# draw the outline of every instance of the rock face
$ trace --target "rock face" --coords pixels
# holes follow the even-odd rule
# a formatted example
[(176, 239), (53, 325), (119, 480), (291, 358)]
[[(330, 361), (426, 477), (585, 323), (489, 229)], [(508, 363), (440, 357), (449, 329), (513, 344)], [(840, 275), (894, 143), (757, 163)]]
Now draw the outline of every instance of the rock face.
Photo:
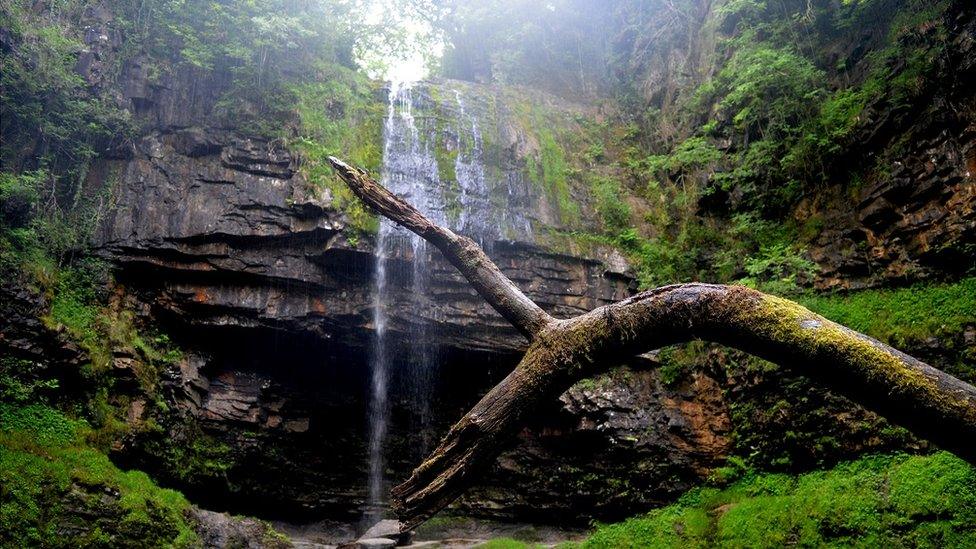
[[(371, 331), (373, 250), (367, 245), (353, 247), (342, 232), (346, 225), (342, 213), (333, 209), (327, 192), (316, 193), (295, 170), (295, 160), (282, 148), (218, 131), (194, 128), (163, 134), (153, 134), (139, 141), (134, 158), (103, 169), (117, 169), (119, 179), (113, 198), (116, 204), (95, 238), (103, 254), (124, 267), (123, 276), (143, 287), (157, 283), (155, 302), (195, 325), (257, 327), (343, 340), (345, 345), (363, 346)], [(575, 315), (627, 295), (631, 279), (600, 260), (553, 253), (525, 241), (497, 241), (493, 247), (493, 257), (509, 276), (555, 315)], [(471, 290), (449, 264), (439, 258), (432, 263), (431, 280), (437, 284), (424, 311), (416, 311), (414, 297), (404, 292), (392, 295), (390, 332), (407, 334), (409, 324), (422, 323), (446, 345), (466, 349), (515, 351), (525, 342)]]
[(812, 257), (822, 268), (817, 285), (824, 288), (847, 288), (878, 283), (885, 280), (908, 280), (946, 273), (964, 273), (973, 259), (970, 244), (976, 237), (976, 125), (953, 132), (943, 130), (933, 137), (915, 142), (909, 152), (893, 162), (890, 176), (875, 182), (862, 192), (860, 201), (832, 211), (825, 220), (827, 228), (818, 238), (811, 252)]
[(976, 76), (976, 18), (962, 10), (952, 23), (953, 41), (946, 46), (946, 55), (940, 57), (936, 73), (927, 84), (931, 90), (931, 95), (911, 106), (872, 105), (863, 116), (869, 123), (864, 124), (854, 142), (861, 144), (852, 153), (852, 164), (879, 151), (877, 162), (882, 166), (862, 188), (854, 201), (840, 190), (823, 203), (823, 230), (810, 248), (811, 257), (822, 267), (817, 284), (821, 288), (853, 288), (937, 276), (965, 274), (974, 260), (973, 242), (976, 237), (976, 118), (972, 114), (976, 99), (971, 82)]
[[(697, 374), (676, 384), (664, 384), (659, 372), (621, 369), (591, 381), (581, 382), (561, 396), (559, 404), (548, 409), (521, 433), (519, 447), (501, 456), (489, 482), (466, 495), (460, 505), (470, 511), (495, 517), (559, 521), (581, 524), (589, 517), (628, 516), (670, 501), (708, 476), (714, 468), (722, 465), (732, 446), (730, 417), (722, 386), (711, 377)], [(504, 488), (513, 484), (521, 487), (517, 491)]]
[(48, 304), (44, 298), (25, 288), (14, 279), (0, 281), (0, 365), (1, 371), (30, 376), (36, 380), (58, 378), (61, 392), (70, 393), (79, 391), (84, 380), (80, 366), (86, 362), (85, 352), (58, 332), (47, 327), (41, 319), (48, 309)]
[[(168, 373), (164, 383), (171, 415), (157, 418), (173, 442), (193, 447), (199, 430), (225, 451), (226, 479), (199, 479), (154, 464), (154, 447), (133, 439), (122, 451), (118, 459), (156, 472), (206, 504), (268, 514), (330, 515), (356, 521), (364, 504), (367, 461), (365, 426), (370, 344), (374, 336), (375, 264), (372, 241), (347, 238), (347, 221), (326, 189), (315, 189), (299, 171), (299, 160), (280, 145), (211, 126), (185, 126), (165, 116), (166, 95), (139, 102), (146, 116), (166, 121), (135, 143), (128, 158), (107, 160), (90, 173), (93, 181), (113, 181), (112, 208), (95, 235), (99, 253), (117, 265), (116, 279), (187, 351), (179, 367)], [(446, 427), (513, 366), (526, 341), (486, 304), (436, 251), (429, 251), (427, 295), (414, 296), (408, 277), (415, 259), (407, 252), (390, 260), (390, 268), (397, 272), (385, 303), (388, 336), (400, 364), (392, 373), (391, 438), (387, 452), (391, 479), (405, 476)], [(620, 255), (581, 257), (555, 251), (534, 242), (531, 230), (491, 230), (491, 211), (454, 221), (462, 231), (480, 222), (478, 233), (493, 258), (514, 281), (555, 316), (575, 315), (626, 297), (634, 283)], [(436, 351), (440, 371), (427, 420), (410, 394), (411, 337), (419, 328)], [(523, 228), (552, 216), (527, 181), (514, 181), (518, 196), (507, 214)], [(500, 147), (508, 152), (500, 180), (511, 181), (525, 138), (509, 127)], [(460, 98), (444, 115), (464, 121)], [(444, 135), (452, 147), (460, 148), (459, 126)], [(468, 157), (455, 154), (453, 167), (463, 171)], [(430, 104), (432, 93), (424, 90), (419, 102)]]
[[(100, 254), (113, 261), (121, 290), (139, 304), (145, 320), (163, 327), (185, 350), (182, 361), (162, 376), (163, 411), (143, 397), (131, 400), (129, 423), (154, 419), (163, 429), (155, 441), (137, 437), (122, 444), (115, 458), (154, 473), (206, 505), (263, 515), (358, 520), (366, 501), (369, 350), (374, 335), (375, 250), (370, 238), (348, 238), (348, 219), (327, 190), (313, 186), (301, 172), (301, 160), (279, 142), (249, 136), (217, 104), (231, 82), (231, 73), (180, 66), (151, 77), (147, 59), (131, 58), (113, 83), (112, 58), (123, 42), (110, 13), (93, 7), (76, 68), (92, 89), (115, 98), (149, 129), (136, 142), (111, 151), (88, 172), (90, 188), (110, 183), (112, 207), (94, 238)], [(806, 452), (823, 440), (792, 442), (762, 451), (807, 466), (853, 451), (907, 443), (897, 436), (878, 437), (877, 418), (778, 373), (750, 373), (728, 380), (724, 363), (746, 360), (736, 355), (675, 382), (649, 371), (623, 369), (576, 386), (535, 417), (485, 481), (458, 504), (465, 511), (502, 518), (575, 521), (628, 516), (675, 497), (722, 466), (743, 424), (774, 435), (747, 443), (794, 437), (794, 431), (830, 433), (826, 451)], [(546, 190), (525, 176), (527, 162), (543, 145), (517, 123), (519, 107), (495, 89), (454, 82), (441, 82), (416, 89), (417, 124), (444, 195), (437, 215), (453, 227), (478, 237), (501, 268), (538, 303), (558, 317), (578, 314), (630, 295), (634, 285), (625, 260), (609, 252), (574, 254), (546, 246), (540, 228), (567, 229)], [(835, 196), (822, 235), (809, 250), (822, 268), (820, 286), (851, 287), (965, 268), (975, 236), (976, 127), (958, 112), (972, 112), (973, 33), (962, 33), (953, 54), (957, 75), (943, 102), (970, 108), (948, 109), (929, 124), (913, 123), (910, 146), (896, 158), (888, 177), (867, 183), (855, 201)], [(411, 335), (422, 331), (435, 350), (438, 369), (429, 408), (421, 411), (411, 397), (410, 369), (396, 366), (392, 372), (390, 434), (386, 459), (388, 481), (404, 478), (455, 419), (512, 368), (525, 342), (434, 252), (428, 260), (426, 295), (413, 295), (410, 284), (395, 283), (384, 303), (393, 352), (403, 364), (411, 360)], [(83, 360), (79, 352), (37, 321), (46, 305), (26, 291), (4, 284), (0, 346), (14, 357), (71, 365)], [(684, 81), (701, 64), (700, 53), (673, 50), (655, 61), (662, 70), (648, 69), (650, 98), (667, 104)], [(159, 458), (165, 447), (179, 447), (207, 465), (200, 472)], [(222, 517), (205, 515), (200, 523), (213, 525), (213, 544), (230, 543), (237, 535)], [(898, 131), (889, 121), (917, 119), (881, 111), (865, 139)], [(390, 259), (395, 281), (407, 281), (417, 258), (405, 253)], [(584, 221), (597, 217), (582, 197), (570, 196)], [(556, 110), (567, 108), (562, 102), (525, 92), (527, 98)], [(484, 188), (458, 186), (460, 178), (484, 182)], [(119, 354), (114, 361), (122, 377), (128, 357)], [(778, 399), (795, 398), (802, 406), (782, 406)]]
[[(152, 447), (135, 439), (118, 458), (161, 475), (206, 505), (274, 516), (358, 520), (366, 503), (369, 349), (375, 333), (375, 260), (371, 240), (347, 238), (347, 220), (327, 190), (314, 188), (301, 174), (299, 160), (281, 145), (209, 125), (186, 126), (157, 112), (158, 128), (135, 143), (127, 158), (106, 160), (89, 177), (112, 180), (114, 208), (98, 230), (99, 252), (118, 265), (116, 278), (188, 352), (178, 368), (168, 373), (164, 386), (173, 416), (161, 418), (171, 442), (192, 447), (201, 433), (223, 448), (224, 469), (218, 476), (188, 477), (158, 466)], [(762, 407), (777, 404), (752, 397), (783, 379), (778, 374), (732, 384), (720, 373), (698, 374), (677, 383), (664, 383), (658, 373), (623, 371), (574, 387), (521, 434), (519, 446), (504, 455), (488, 479), (459, 503), (465, 511), (500, 518), (576, 521), (627, 516), (674, 498), (721, 466), (733, 445), (733, 403), (748, 403), (748, 422), (772, 428), (782, 423), (763, 414)], [(407, 283), (415, 260), (407, 250), (389, 262), (398, 275), (385, 303), (388, 333), (400, 365), (392, 371), (390, 436), (386, 451), (387, 479), (403, 479), (455, 419), (512, 367), (525, 343), (435, 251), (427, 261), (428, 292), (418, 298)], [(490, 231), (491, 213), (472, 220), (492, 257), (519, 286), (556, 317), (574, 315), (629, 295), (634, 286), (624, 261), (610, 254), (581, 257), (552, 250), (534, 240), (532, 226), (559, 222), (539, 191), (513, 175), (535, 145), (513, 125), (501, 124), (495, 137), (497, 175), (516, 191), (502, 231)], [(972, 199), (971, 179), (960, 175), (957, 160), (971, 157), (971, 144), (942, 137), (926, 143), (908, 167), (939, 153), (949, 160), (927, 174), (931, 185), (899, 193), (890, 186), (867, 191), (860, 207), (859, 230), (889, 244), (890, 256), (923, 257), (921, 243), (934, 244), (954, 226), (953, 243), (969, 237), (971, 209), (964, 205), (941, 217), (930, 214), (940, 201)], [(825, 430), (841, 442), (822, 454), (804, 457), (802, 448), (788, 451), (790, 458), (809, 465), (862, 448), (881, 448), (902, 438), (888, 436), (869, 441), (850, 436), (871, 423), (845, 401), (826, 403), (811, 430)], [(475, 100), (442, 103), (439, 111), (419, 128), (462, 154), (451, 156), (455, 170), (464, 170), (471, 149), (461, 124), (434, 124), (431, 120), (459, 120), (490, 103), (480, 93), (457, 85)], [(411, 396), (411, 335), (420, 331), (436, 350), (436, 385), (424, 410)], [(449, 82), (420, 90), (419, 104), (435, 110), (432, 97), (453, 88)], [(826, 265), (853, 261), (840, 245), (817, 260)], [(156, 96), (139, 104), (148, 117), (169, 100)], [(463, 231), (465, 219), (449, 219), (446, 209), (439, 214)], [(849, 269), (843, 280), (857, 279)]]

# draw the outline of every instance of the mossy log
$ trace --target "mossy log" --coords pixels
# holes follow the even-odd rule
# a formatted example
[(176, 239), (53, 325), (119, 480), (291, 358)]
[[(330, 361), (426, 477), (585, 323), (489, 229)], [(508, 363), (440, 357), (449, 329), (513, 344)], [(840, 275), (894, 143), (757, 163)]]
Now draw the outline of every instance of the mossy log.
[(517, 367), (455, 424), (430, 456), (414, 470), (410, 478), (392, 490), (393, 507), (404, 528), (412, 528), (452, 502), (498, 457), (539, 404), (557, 397), (575, 382), (600, 373), (636, 355), (668, 345), (699, 339), (725, 344), (782, 365), (826, 385), (976, 465), (976, 388), (872, 338), (830, 321), (793, 302), (739, 286), (703, 284), (679, 284), (650, 290), (570, 319), (554, 319), (523, 294), (471, 240), (436, 225), (373, 180), (368, 174), (331, 157), (331, 164), (356, 195), (376, 211), (430, 241), (462, 272), (480, 294), (501, 314), (530, 339), (531, 344)]

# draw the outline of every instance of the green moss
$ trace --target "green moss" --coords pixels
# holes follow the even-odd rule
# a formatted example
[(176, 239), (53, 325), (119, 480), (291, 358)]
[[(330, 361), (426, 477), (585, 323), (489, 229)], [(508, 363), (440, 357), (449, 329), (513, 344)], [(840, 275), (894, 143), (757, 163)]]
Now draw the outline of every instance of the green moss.
[(976, 469), (945, 451), (929, 456), (880, 456), (863, 458), (826, 471), (818, 471), (795, 477), (778, 474), (750, 475), (723, 489), (708, 487), (691, 490), (676, 503), (622, 523), (599, 527), (582, 547), (773, 547), (794, 546), (972, 546), (976, 540)]
[(555, 202), (560, 222), (567, 224), (578, 221), (579, 207), (572, 197), (568, 179), (569, 167), (564, 150), (557, 141), (553, 132), (542, 119), (537, 119), (535, 131), (538, 138), (540, 147), (538, 158), (529, 157), (527, 167), (530, 179), (539, 189), (544, 191), (551, 200)]
[(572, 194), (570, 175), (573, 168), (569, 159), (575, 157), (570, 154), (571, 141), (576, 137), (575, 129), (579, 129), (577, 124), (570, 120), (562, 113), (552, 112), (526, 98), (512, 95), (505, 98), (512, 108), (515, 119), (524, 130), (538, 142), (539, 150), (536, 155), (529, 155), (526, 160), (526, 172), (529, 179), (537, 189), (543, 192), (549, 201), (555, 208), (559, 222), (565, 226), (573, 226), (579, 222), (580, 209)]
[[(56, 410), (37, 405), (21, 408), (0, 406), (0, 537), (16, 546), (74, 547), (88, 545), (195, 546), (200, 542), (185, 514), (190, 505), (179, 492), (159, 488), (141, 471), (122, 471), (112, 464), (104, 454), (86, 445), (83, 441), (89, 429), (84, 422), (69, 419)], [(90, 528), (70, 537), (63, 536), (62, 525), (76, 523), (79, 519)], [(98, 520), (90, 517), (102, 515), (109, 518)], [(86, 515), (85, 507), (90, 507), (93, 515)]]
[(195, 420), (185, 417), (169, 417), (164, 414), (160, 421), (165, 425), (151, 423), (142, 433), (137, 443), (141, 452), (159, 465), (159, 469), (166, 477), (183, 484), (201, 484), (215, 480), (222, 481), (226, 473), (234, 464), (229, 446), (203, 431)]
[(97, 294), (97, 289), (102, 286), (106, 271), (106, 265), (93, 261), (62, 269), (56, 272), (56, 282), (47, 292), (50, 297), (50, 308), (48, 314), (44, 319), (48, 326), (57, 329), (65, 329), (70, 337), (77, 342), (87, 351), (95, 369), (103, 371), (108, 368), (111, 358), (110, 343), (101, 330), (99, 324), (102, 313), (102, 305)]
[(316, 188), (328, 190), (334, 206), (345, 213), (353, 233), (350, 240), (375, 234), (379, 227), (379, 219), (359, 201), (333, 171), (327, 161), (328, 156), (338, 156), (353, 165), (377, 173), (382, 163), (382, 136), (383, 106), (374, 100), (375, 86), (362, 75), (344, 67), (332, 67), (329, 74), (317, 81), (294, 86), (292, 90), (298, 99), (297, 110), (300, 121), (300, 136), (291, 140), (290, 145), (299, 152), (302, 158), (301, 171)]
[(770, 339), (800, 349), (812, 356), (828, 356), (835, 355), (845, 357), (846, 363), (857, 370), (856, 375), (888, 385), (893, 392), (924, 393), (932, 400), (938, 400), (939, 394), (932, 382), (921, 373), (905, 365), (900, 359), (867, 340), (855, 337), (846, 329), (836, 324), (822, 322), (821, 318), (794, 302), (777, 297), (764, 295), (760, 298), (760, 303), (751, 307), (744, 303), (739, 312), (742, 321)]
[(932, 337), (952, 336), (961, 333), (966, 326), (976, 325), (976, 278), (969, 278), (946, 284), (918, 284), (907, 288), (865, 290), (842, 294), (799, 297), (798, 302), (829, 319), (898, 347), (908, 347)]

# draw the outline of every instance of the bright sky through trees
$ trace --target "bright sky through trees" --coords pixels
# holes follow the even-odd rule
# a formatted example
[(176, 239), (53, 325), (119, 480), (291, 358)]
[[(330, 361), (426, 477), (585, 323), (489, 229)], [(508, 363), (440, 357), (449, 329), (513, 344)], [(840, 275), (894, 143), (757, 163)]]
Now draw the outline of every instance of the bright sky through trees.
[(433, 28), (429, 21), (405, 8), (403, 3), (396, 0), (359, 0), (364, 15), (362, 26), (375, 32), (362, 33), (357, 41), (355, 51), (357, 61), (371, 77), (391, 81), (416, 81), (422, 79), (430, 72), (431, 64), (438, 59), (443, 51), (444, 43), (438, 32)]

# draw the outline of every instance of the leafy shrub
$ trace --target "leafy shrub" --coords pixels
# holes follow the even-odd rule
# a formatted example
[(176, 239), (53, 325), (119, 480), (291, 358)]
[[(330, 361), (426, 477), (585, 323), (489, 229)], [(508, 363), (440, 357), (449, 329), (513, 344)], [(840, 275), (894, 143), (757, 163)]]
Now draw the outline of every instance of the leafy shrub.
[(0, 172), (0, 223), (4, 228), (15, 229), (26, 228), (33, 217), (34, 210), (39, 199), (39, 190), (42, 181), (47, 179), (49, 174), (44, 170), (23, 172), (19, 174), (4, 173)]
[(623, 199), (620, 185), (615, 179), (604, 177), (597, 177), (591, 187), (596, 199), (596, 208), (601, 217), (604, 230), (611, 234), (617, 234), (628, 229), (631, 224), (631, 212), (629, 207)]
[[(27, 165), (48, 168), (53, 175), (65, 177), (67, 183), (78, 183), (89, 161), (96, 156), (98, 150), (127, 133), (130, 127), (128, 114), (114, 104), (112, 99), (87, 93), (85, 81), (74, 69), (78, 51), (83, 49), (82, 43), (68, 34), (69, 25), (55, 16), (35, 9), (31, 2), (17, 0), (0, 4), (0, 26), (9, 32), (9, 39), (13, 47), (3, 49), (0, 62), (4, 69), (0, 74), (0, 131), (4, 137), (0, 150), (0, 166), (19, 166), (25, 153), (38, 157)], [(69, 2), (63, 7), (66, 13), (80, 9), (79, 3)]]
[(43, 371), (39, 364), (27, 359), (19, 359), (12, 356), (0, 357), (0, 400), (20, 404), (38, 400), (46, 393), (58, 388), (59, 384), (56, 379), (42, 377)]
[(790, 295), (798, 292), (800, 288), (798, 282), (812, 280), (817, 268), (816, 264), (806, 258), (803, 250), (784, 243), (778, 243), (761, 247), (758, 253), (745, 260), (744, 268), (748, 277), (737, 281), (741, 284), (757, 288), (769, 293), (780, 295)]

